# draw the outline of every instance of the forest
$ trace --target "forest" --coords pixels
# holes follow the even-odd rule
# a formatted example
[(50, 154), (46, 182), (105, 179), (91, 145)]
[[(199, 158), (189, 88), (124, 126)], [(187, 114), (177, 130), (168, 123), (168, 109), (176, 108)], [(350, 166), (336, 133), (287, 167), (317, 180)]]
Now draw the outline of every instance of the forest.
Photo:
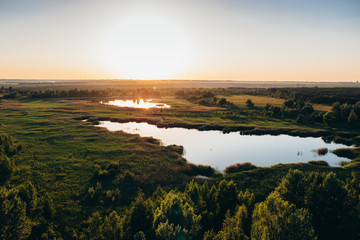
[[(360, 87), (290, 87), (248, 88), (244, 87), (188, 88), (154, 87), (104, 88), (74, 85), (70, 88), (39, 88), (19, 86), (2, 86), (0, 93), (0, 239), (143, 239), (264, 240), (296, 239), (301, 240), (360, 239)], [(162, 145), (158, 139), (125, 133), (121, 131), (111, 132), (95, 126), (106, 120), (117, 122), (146, 122), (163, 128), (176, 127), (227, 132), (240, 132), (246, 135), (278, 135), (283, 134), (301, 137), (321, 137), (324, 141), (344, 144), (349, 147), (336, 149), (330, 153), (348, 159), (337, 166), (330, 166), (326, 161), (310, 159), (306, 162), (278, 164), (267, 167), (256, 166), (239, 156), (239, 163), (229, 166), (222, 171), (210, 166), (191, 163), (184, 158), (185, 148), (175, 145)], [(101, 104), (104, 100), (150, 98), (171, 105), (170, 109), (145, 109), (123, 108)], [(325, 155), (329, 150), (317, 149)]]

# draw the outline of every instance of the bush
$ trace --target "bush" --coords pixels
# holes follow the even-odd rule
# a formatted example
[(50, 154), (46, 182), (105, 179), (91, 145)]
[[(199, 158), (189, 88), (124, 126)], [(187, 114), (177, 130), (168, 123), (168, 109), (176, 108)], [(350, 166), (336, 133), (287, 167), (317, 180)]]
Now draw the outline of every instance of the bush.
[(187, 165), (183, 170), (184, 173), (190, 176), (196, 176), (201, 175), (199, 176), (214, 177), (216, 174), (215, 169), (210, 166), (204, 165), (187, 164)]
[(301, 114), (298, 114), (297, 119), (296, 117), (296, 122), (299, 123), (303, 123), (305, 118), (305, 116)]
[(250, 108), (254, 107), (254, 104), (251, 99), (249, 99), (246, 101), (246, 105), (249, 109)]
[(322, 160), (314, 160), (307, 162), (312, 165), (319, 166), (329, 167), (329, 165), (326, 161)]
[(14, 169), (14, 165), (13, 161), (11, 161), (8, 157), (4, 156), (0, 156), (0, 184), (3, 184), (7, 182), (11, 177), (13, 173)]
[(325, 147), (323, 148), (318, 148), (317, 150), (317, 154), (321, 156), (326, 155), (328, 153), (328, 149)]
[(360, 156), (360, 149), (359, 147), (357, 148), (341, 148), (333, 150), (332, 152), (339, 157), (344, 157), (350, 159), (354, 159)]
[(258, 168), (256, 166), (249, 162), (244, 162), (246, 163), (239, 163), (232, 165), (229, 166), (224, 170), (226, 174), (239, 172), (246, 171)]

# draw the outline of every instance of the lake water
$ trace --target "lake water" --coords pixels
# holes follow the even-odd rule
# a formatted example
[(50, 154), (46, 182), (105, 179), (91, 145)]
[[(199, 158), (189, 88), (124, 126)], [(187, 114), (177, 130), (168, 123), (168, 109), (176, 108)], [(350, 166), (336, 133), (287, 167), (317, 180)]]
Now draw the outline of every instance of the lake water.
[(111, 105), (119, 107), (124, 107), (141, 108), (145, 109), (152, 108), (170, 108), (170, 106), (166, 104), (162, 103), (156, 103), (151, 101), (153, 100), (149, 99), (135, 99), (131, 100), (116, 100), (104, 102), (102, 100), (100, 103), (108, 105)]
[[(315, 138), (311, 137), (303, 138), (285, 135), (274, 136), (268, 135), (257, 136), (241, 135), (237, 132), (225, 134), (220, 131), (200, 131), (195, 129), (173, 128), (158, 128), (157, 126), (146, 123), (137, 123), (133, 122), (123, 123), (118, 123), (107, 121), (103, 121), (97, 126), (106, 128), (111, 131), (116, 131), (120, 130), (127, 133), (136, 134), (145, 137), (153, 137), (161, 140), (163, 145), (169, 145), (174, 144), (183, 146), (185, 150), (184, 157), (190, 162), (197, 164), (210, 165), (219, 170), (223, 170), (228, 166), (237, 163), (250, 162), (257, 166), (270, 166), (279, 163), (288, 163), (307, 162), (311, 160), (325, 160), (332, 166), (337, 166), (340, 160), (349, 160), (338, 157), (330, 151), (337, 148), (348, 147), (344, 145), (332, 143), (326, 143), (320, 138)], [(328, 148), (330, 152), (323, 156), (317, 156), (316, 149), (324, 147)]]

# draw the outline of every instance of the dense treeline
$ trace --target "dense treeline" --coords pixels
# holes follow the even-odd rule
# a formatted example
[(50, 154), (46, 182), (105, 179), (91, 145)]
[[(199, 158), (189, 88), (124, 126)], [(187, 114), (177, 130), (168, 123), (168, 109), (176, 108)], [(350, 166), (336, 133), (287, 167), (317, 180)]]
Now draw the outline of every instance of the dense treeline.
[(19, 98), (23, 97), (32, 98), (53, 98), (76, 97), (108, 97), (113, 95), (114, 94), (122, 94), (122, 90), (105, 89), (107, 90), (82, 90), (84, 89), (79, 90), (75, 88), (76, 89), (64, 90), (57, 90), (51, 89), (34, 91), (26, 90), (18, 90), (10, 89), (7, 94), (4, 95), (3, 98), (8, 99)]
[(14, 139), (10, 136), (6, 135), (0, 135), (0, 239), (54, 239), (59, 238), (59, 234), (54, 223), (55, 212), (52, 200), (45, 194), (39, 193), (34, 185), (30, 182), (25, 182), (15, 186), (9, 183), (15, 171), (14, 155), (20, 154), (21, 146), (14, 143)]
[[(291, 88), (223, 88), (215, 88), (211, 90), (213, 94), (218, 95), (228, 96), (235, 95), (242, 95), (267, 96), (278, 98), (307, 102), (330, 105), (334, 104), (335, 102), (339, 102), (341, 104), (347, 103), (350, 104), (354, 104), (360, 100), (360, 88), (333, 88), (305, 87), (299, 88), (293, 87)], [(179, 96), (186, 98), (190, 98), (195, 95), (197, 97), (201, 96), (201, 92), (205, 92), (208, 90), (202, 89), (191, 89), (189, 90), (179, 90), (175, 93)]]
[(216, 97), (216, 94), (218, 94), (218, 90), (215, 89), (211, 90), (186, 90), (182, 89), (175, 92), (175, 96), (179, 97), (198, 104), (208, 106), (214, 106), (219, 105), (221, 106), (232, 105), (232, 103), (228, 102), (225, 97), (219, 98)]
[(354, 125), (358, 125), (359, 123), (360, 109), (360, 101), (353, 105), (351, 104), (341, 104), (337, 102), (332, 105), (332, 110), (326, 113), (323, 117), (324, 123), (329, 126), (339, 123), (346, 123)]
[(80, 89), (75, 88), (73, 89), (67, 89), (59, 90), (55, 89), (37, 90), (32, 90), (16, 89), (9, 87), (8, 89), (2, 88), (0, 91), (0, 93), (4, 93), (3, 98), (6, 99), (29, 98), (35, 99), (40, 98), (55, 98), (78, 97), (102, 97), (125, 96), (130, 95), (131, 97), (140, 98), (156, 97), (160, 97), (162, 93), (156, 89), (138, 88), (131, 91), (127, 93), (121, 89), (110, 88), (98, 90)]
[[(348, 123), (352, 125), (357, 128), (360, 114), (360, 97), (355, 94), (360, 93), (360, 90), (352, 87), (350, 93), (345, 94), (345, 96), (351, 95), (352, 97), (344, 99), (350, 99), (345, 103), (334, 102), (332, 101), (342, 99), (342, 93), (350, 89), (338, 89), (336, 90), (315, 88), (310, 90), (306, 88), (277, 89), (273, 88), (269, 89), (258, 89), (254, 90), (244, 89), (231, 89), (194, 90), (179, 90), (175, 92), (176, 96), (201, 105), (210, 106), (215, 106), (217, 105), (229, 108), (228, 112), (224, 113), (226, 118), (235, 119), (239, 118), (237, 114), (246, 113), (250, 118), (257, 117), (286, 118), (294, 119), (298, 123), (304, 123), (304, 122), (325, 124), (327, 127), (339, 123)], [(273, 106), (269, 104), (262, 108), (256, 107), (250, 98), (245, 103), (248, 109), (247, 111), (240, 109), (232, 103), (228, 101), (224, 97), (218, 98), (217, 94), (227, 95), (238, 94), (244, 94), (268, 96), (286, 99), (281, 106)], [(332, 94), (329, 101), (321, 102), (327, 104), (333, 103), (332, 110), (326, 113), (319, 111), (315, 111), (312, 103), (318, 103), (313, 97), (323, 94), (323, 91), (328, 94)], [(303, 94), (304, 91), (308, 94)]]
[(82, 225), (84, 229), (75, 234), (80, 239), (300, 239), (358, 239), (360, 232), (358, 227), (360, 223), (360, 184), (358, 177), (354, 175), (344, 183), (333, 173), (320, 173), (310, 172), (306, 173), (296, 170), (291, 170), (282, 180), (272, 193), (265, 199), (260, 201), (251, 191), (238, 189), (233, 181), (223, 180), (217, 184), (190, 182), (183, 191), (165, 191), (159, 187), (151, 196), (147, 197), (140, 191), (123, 216), (115, 210), (104, 216), (96, 210)]
[(268, 89), (269, 94), (274, 97), (278, 97), (288, 99), (297, 99), (305, 101), (309, 101), (313, 103), (325, 104), (330, 105), (335, 104), (333, 103), (338, 102), (341, 104), (346, 103), (350, 104), (354, 104), (360, 100), (360, 88), (322, 88), (314, 87), (312, 88), (272, 88)]

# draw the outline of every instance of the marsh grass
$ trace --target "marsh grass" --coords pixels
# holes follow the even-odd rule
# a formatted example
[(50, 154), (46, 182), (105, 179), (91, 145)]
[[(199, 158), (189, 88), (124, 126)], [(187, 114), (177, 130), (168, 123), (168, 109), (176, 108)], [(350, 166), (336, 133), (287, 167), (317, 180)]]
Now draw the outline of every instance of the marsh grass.
[(319, 156), (323, 156), (327, 154), (328, 152), (328, 148), (324, 147), (323, 148), (319, 148), (317, 149), (317, 153)]
[[(57, 218), (62, 225), (74, 228), (94, 210), (83, 202), (89, 188), (96, 185), (94, 178), (95, 166), (105, 166), (116, 162), (119, 166), (119, 176), (129, 172), (133, 175), (136, 183), (150, 191), (160, 185), (167, 189), (184, 186), (192, 176), (201, 175), (216, 177), (214, 181), (222, 179), (214, 170), (206, 166), (189, 165), (182, 157), (182, 148), (177, 146), (167, 147), (162, 146), (151, 138), (145, 138), (121, 132), (110, 132), (102, 128), (97, 128), (92, 125), (102, 119), (113, 119), (123, 121), (130, 119), (149, 122), (164, 127), (181, 126), (203, 130), (209, 130), (242, 131), (246, 134), (284, 134), (308, 136), (321, 136), (330, 134), (320, 125), (300, 125), (291, 120), (264, 118), (258, 118), (248, 119), (246, 114), (239, 113), (240, 118), (232, 119), (223, 116), (227, 109), (219, 107), (209, 107), (201, 106), (171, 97), (165, 97), (161, 101), (173, 107), (162, 111), (154, 109), (121, 109), (117, 107), (104, 105), (84, 99), (45, 99), (1, 100), (0, 105), (0, 132), (13, 136), (18, 144), (22, 146), (21, 153), (14, 156), (16, 165), (16, 171), (10, 183), (14, 185), (28, 181), (33, 182), (38, 189), (39, 194), (48, 194), (53, 200), (58, 213)], [(294, 168), (321, 171), (325, 168), (308, 164), (282, 165), (267, 168), (260, 168), (228, 174), (224, 177), (236, 180), (243, 189), (253, 189), (262, 196), (269, 193), (290, 168)], [(115, 206), (118, 210), (123, 211), (122, 206)], [(92, 122), (80, 121), (91, 118)], [(106, 205), (101, 207), (106, 211)]]
[[(79, 205), (83, 194), (87, 191), (94, 173), (96, 164), (104, 165), (114, 162), (118, 162), (121, 169), (132, 172), (139, 183), (146, 181), (147, 185), (164, 185), (171, 186), (180, 185), (189, 179), (188, 175), (178, 170), (180, 164), (186, 164), (179, 153), (175, 149), (160, 146), (158, 142), (153, 140), (119, 132), (113, 133), (101, 128), (96, 128), (90, 123), (77, 120), (84, 115), (90, 115), (88, 111), (91, 107), (69, 102), (46, 100), (21, 101), (21, 105), (10, 101), (0, 103), (1, 112), (0, 119), (0, 133), (5, 133), (13, 136), (22, 147), (21, 154), (15, 156), (17, 170), (12, 180), (13, 184), (31, 181), (35, 183), (40, 194), (47, 193), (54, 201), (61, 222), (78, 222), (74, 219), (81, 219), (89, 213)], [(102, 113), (102, 109), (91, 109)]]
[(239, 172), (251, 170), (256, 169), (257, 167), (249, 162), (244, 162), (246, 163), (239, 163), (226, 167), (224, 171), (226, 174)]

